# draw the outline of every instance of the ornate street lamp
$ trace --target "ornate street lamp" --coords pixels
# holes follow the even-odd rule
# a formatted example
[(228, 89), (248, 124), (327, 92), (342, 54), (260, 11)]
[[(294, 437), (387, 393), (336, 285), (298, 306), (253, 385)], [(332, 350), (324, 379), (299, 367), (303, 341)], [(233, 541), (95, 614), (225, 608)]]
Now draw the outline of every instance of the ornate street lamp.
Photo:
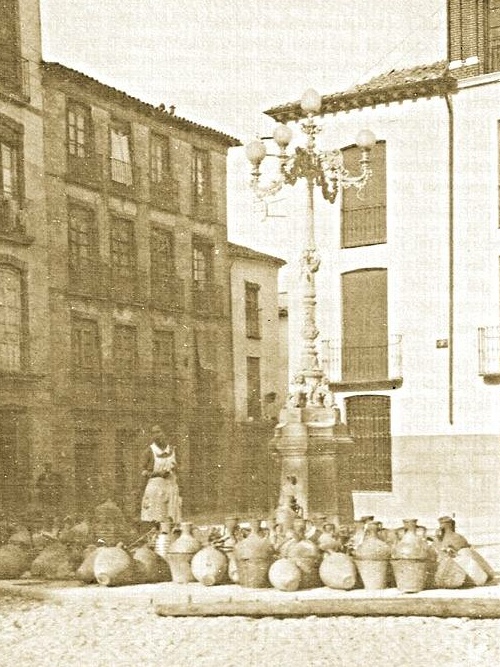
[(291, 127), (280, 123), (275, 127), (273, 138), (278, 147), (279, 175), (267, 185), (262, 185), (260, 167), (267, 154), (266, 145), (260, 140), (251, 141), (246, 147), (246, 155), (252, 166), (251, 188), (260, 200), (276, 194), (284, 185), (293, 185), (301, 178), (306, 179), (307, 201), (304, 246), (301, 257), (301, 271), (303, 312), (302, 345), (300, 367), (295, 378), (304, 385), (303, 398), (306, 405), (317, 403), (314, 390), (325, 380), (323, 371), (319, 366), (315, 340), (318, 335), (315, 310), (316, 302), (315, 273), (319, 270), (320, 260), (315, 241), (314, 222), (314, 188), (318, 185), (325, 200), (331, 203), (335, 202), (339, 189), (353, 187), (360, 192), (371, 177), (370, 152), (376, 141), (375, 135), (369, 129), (360, 131), (355, 141), (361, 150), (359, 175), (351, 175), (344, 165), (342, 150), (319, 151), (316, 146), (316, 137), (322, 129), (315, 120), (315, 116), (321, 112), (322, 97), (314, 89), (308, 89), (301, 98), (300, 106), (307, 118), (301, 124), (301, 130), (307, 136), (305, 147), (298, 146), (291, 154), (286, 151), (293, 135)]

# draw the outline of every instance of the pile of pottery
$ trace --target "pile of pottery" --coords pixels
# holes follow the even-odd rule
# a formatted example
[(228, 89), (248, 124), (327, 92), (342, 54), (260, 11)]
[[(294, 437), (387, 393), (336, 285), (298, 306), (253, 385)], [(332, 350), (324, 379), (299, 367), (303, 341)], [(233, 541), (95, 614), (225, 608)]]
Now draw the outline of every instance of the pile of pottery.
[(337, 527), (321, 515), (306, 521), (292, 511), (277, 513), (278, 523), (269, 525), (259, 520), (240, 523), (236, 517), (228, 518), (223, 526), (195, 526), (187, 521), (177, 526), (162, 524), (162, 532), (153, 530), (126, 546), (118, 539), (123, 533), (123, 527), (116, 519), (116, 510), (109, 502), (100, 507), (98, 516), (101, 520), (100, 531), (109, 540), (93, 539), (88, 524), (84, 521), (60, 531), (57, 536), (20, 529), (14, 532), (0, 548), (0, 578), (18, 578), (29, 570), (30, 576), (51, 579), (76, 578), (86, 583), (97, 583), (104, 586), (171, 581), (180, 584), (197, 581), (207, 586), (236, 582), (246, 588), (274, 587), (285, 592), (322, 586), (343, 590), (363, 587), (372, 591), (396, 586), (400, 592), (416, 592), (429, 588), (459, 588), (463, 586), (483, 585), (495, 577), (492, 568), (456, 529), (454, 519), (442, 516), (435, 535), (431, 538), (416, 519), (405, 520), (399, 529), (386, 529), (371, 516), (363, 517), (351, 526)]

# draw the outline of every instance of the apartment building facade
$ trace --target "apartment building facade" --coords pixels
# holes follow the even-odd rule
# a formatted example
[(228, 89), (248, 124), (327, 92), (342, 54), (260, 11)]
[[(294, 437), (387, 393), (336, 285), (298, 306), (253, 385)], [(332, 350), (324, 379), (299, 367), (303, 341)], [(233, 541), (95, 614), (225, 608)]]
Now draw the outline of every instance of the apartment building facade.
[[(393, 526), (410, 514), (431, 527), (440, 514), (454, 515), (464, 532), (479, 540), (495, 532), (500, 492), (499, 332), (500, 296), (499, 175), (500, 67), (498, 58), (500, 3), (448, 2), (449, 49), (442, 62), (384, 74), (345, 92), (323, 97), (322, 120), (327, 136), (335, 136), (348, 168), (358, 171), (359, 152), (352, 142), (358, 131), (368, 126), (378, 139), (372, 154), (373, 177), (361, 198), (346, 190), (333, 206), (316, 198), (317, 240), (323, 263), (317, 275), (319, 346), (322, 362), (355, 443), (347, 473), (353, 479), (355, 514), (373, 514)], [(293, 342), (300, 339), (300, 293), (292, 275), (290, 287), (290, 367), (295, 367), (299, 353)], [(278, 121), (287, 122), (304, 117), (297, 102), (268, 111)]]

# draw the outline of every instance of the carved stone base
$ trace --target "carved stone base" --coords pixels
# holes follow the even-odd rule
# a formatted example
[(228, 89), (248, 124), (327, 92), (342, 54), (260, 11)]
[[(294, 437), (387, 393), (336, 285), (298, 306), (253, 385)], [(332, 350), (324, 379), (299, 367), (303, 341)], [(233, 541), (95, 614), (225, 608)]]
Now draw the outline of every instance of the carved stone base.
[(280, 478), (281, 498), (293, 494), (305, 517), (320, 513), (326, 515), (328, 520), (339, 524), (352, 522), (353, 518), (352, 492), (349, 462), (349, 457), (354, 443), (344, 424), (335, 422), (339, 415), (334, 408), (318, 407), (288, 408), (281, 411), (280, 421), (276, 427), (273, 440), (274, 448), (281, 461), (281, 474)]

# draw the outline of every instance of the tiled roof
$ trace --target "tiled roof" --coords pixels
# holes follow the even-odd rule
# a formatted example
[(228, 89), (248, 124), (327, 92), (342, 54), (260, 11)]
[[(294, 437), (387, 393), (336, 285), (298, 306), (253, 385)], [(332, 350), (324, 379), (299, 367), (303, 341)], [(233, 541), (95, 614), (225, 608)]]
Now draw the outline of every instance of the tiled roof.
[(229, 253), (237, 257), (260, 261), (262, 261), (280, 266), (286, 265), (286, 261), (278, 257), (257, 251), (251, 248), (230, 242), (228, 242), (227, 245)]
[[(323, 96), (321, 114), (332, 113), (391, 103), (443, 95), (457, 90), (457, 80), (450, 74), (446, 61), (441, 61), (430, 65), (424, 65), (406, 69), (391, 71), (377, 76), (365, 83), (357, 85), (346, 91)], [(298, 101), (269, 109), (265, 113), (281, 123), (299, 119), (305, 117)]]
[(102, 83), (87, 75), (56, 62), (42, 62), (42, 69), (46, 73), (76, 84), (91, 90), (95, 95), (100, 95), (113, 102), (128, 106), (138, 112), (149, 116), (155, 120), (184, 130), (196, 132), (210, 137), (230, 147), (240, 146), (241, 142), (237, 139), (209, 127), (204, 126), (171, 113), (162, 106), (156, 107), (115, 88)]

